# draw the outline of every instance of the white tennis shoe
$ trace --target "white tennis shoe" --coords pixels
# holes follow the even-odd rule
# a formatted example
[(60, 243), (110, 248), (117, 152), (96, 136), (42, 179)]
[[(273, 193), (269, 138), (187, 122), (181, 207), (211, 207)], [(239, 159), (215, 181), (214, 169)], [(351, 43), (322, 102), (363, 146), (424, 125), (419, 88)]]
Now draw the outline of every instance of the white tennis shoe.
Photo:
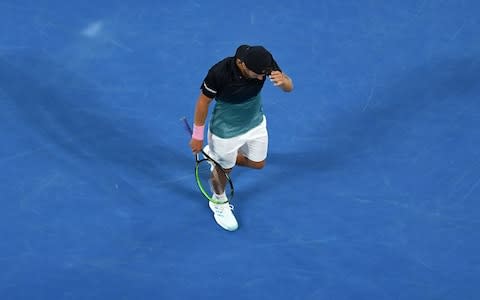
[(232, 211), (233, 211), (233, 206), (228, 203), (228, 202), (221, 204), (216, 204), (210, 201), (209, 202), (209, 206), (211, 210), (212, 210), (214, 214), (214, 218), (218, 225), (219, 225), (223, 228), (228, 231), (233, 231), (237, 230), (238, 226), (237, 220), (236, 219)]

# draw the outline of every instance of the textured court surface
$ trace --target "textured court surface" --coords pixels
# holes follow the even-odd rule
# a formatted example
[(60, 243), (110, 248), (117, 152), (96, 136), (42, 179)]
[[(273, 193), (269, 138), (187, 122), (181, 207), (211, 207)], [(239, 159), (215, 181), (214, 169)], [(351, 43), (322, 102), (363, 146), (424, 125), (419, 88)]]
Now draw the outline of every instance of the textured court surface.
[[(222, 1), (101, 1), (95, 7), (85, 1), (6, 1), (0, 1), (0, 299), (42, 299), (348, 299), (455, 300), (480, 299), (480, 253), (480, 4), (476, 1), (256, 1), (235, 5)], [(282, 68), (295, 80), (295, 91), (288, 95), (267, 84), (263, 94), (271, 138), (268, 165), (263, 171), (237, 169), (233, 175), (237, 191), (234, 206), (241, 227), (235, 233), (224, 232), (215, 224), (206, 203), (195, 189), (188, 138), (179, 120), (183, 115), (190, 118), (204, 72), (215, 62), (232, 53), (240, 43), (262, 44), (271, 50)]]

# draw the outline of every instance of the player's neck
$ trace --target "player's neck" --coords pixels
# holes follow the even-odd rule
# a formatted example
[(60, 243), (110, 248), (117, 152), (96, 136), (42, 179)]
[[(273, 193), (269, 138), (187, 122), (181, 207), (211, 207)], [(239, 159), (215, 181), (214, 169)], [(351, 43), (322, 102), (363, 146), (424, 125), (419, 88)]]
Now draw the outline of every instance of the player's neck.
[(237, 59), (236, 60), (236, 66), (237, 68), (240, 72), (244, 78), (248, 78), (248, 74), (247, 74), (245, 69), (241, 61)]

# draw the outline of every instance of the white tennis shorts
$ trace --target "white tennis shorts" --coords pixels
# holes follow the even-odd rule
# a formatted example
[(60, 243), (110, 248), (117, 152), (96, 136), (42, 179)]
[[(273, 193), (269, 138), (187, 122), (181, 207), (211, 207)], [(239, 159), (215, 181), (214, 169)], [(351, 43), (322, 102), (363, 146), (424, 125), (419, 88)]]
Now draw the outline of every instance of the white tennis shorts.
[(268, 146), (268, 136), (266, 119), (264, 115), (262, 123), (247, 132), (238, 136), (230, 138), (222, 138), (215, 135), (208, 131), (208, 141), (211, 157), (219, 163), (223, 168), (228, 169), (233, 168), (235, 165), (238, 152), (252, 161), (259, 162), (265, 160), (267, 156)]

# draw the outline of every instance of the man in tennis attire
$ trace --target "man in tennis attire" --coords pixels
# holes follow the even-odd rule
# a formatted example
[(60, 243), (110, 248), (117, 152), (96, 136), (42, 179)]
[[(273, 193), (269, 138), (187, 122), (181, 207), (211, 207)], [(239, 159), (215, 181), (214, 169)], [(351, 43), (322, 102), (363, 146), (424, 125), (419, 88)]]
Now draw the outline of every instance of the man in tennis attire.
[[(259, 169), (264, 167), (267, 155), (268, 139), (265, 116), (262, 108), (261, 91), (268, 76), (273, 85), (286, 92), (290, 92), (293, 88), (292, 80), (282, 71), (269, 51), (262, 46), (255, 46), (243, 45), (237, 48), (235, 56), (226, 58), (217, 63), (210, 68), (201, 86), (201, 91), (196, 104), (194, 118), (194, 127), (190, 145), (193, 152), (197, 153), (202, 150), (203, 144), (205, 123), (210, 103), (215, 99), (215, 105), (208, 128), (208, 144), (203, 150), (229, 173), (235, 165)], [(226, 230), (233, 231), (238, 228), (238, 223), (232, 211), (233, 207), (227, 202), (226, 196), (224, 192), (213, 191), (213, 198), (227, 203), (221, 204), (208, 202), (217, 223)]]

